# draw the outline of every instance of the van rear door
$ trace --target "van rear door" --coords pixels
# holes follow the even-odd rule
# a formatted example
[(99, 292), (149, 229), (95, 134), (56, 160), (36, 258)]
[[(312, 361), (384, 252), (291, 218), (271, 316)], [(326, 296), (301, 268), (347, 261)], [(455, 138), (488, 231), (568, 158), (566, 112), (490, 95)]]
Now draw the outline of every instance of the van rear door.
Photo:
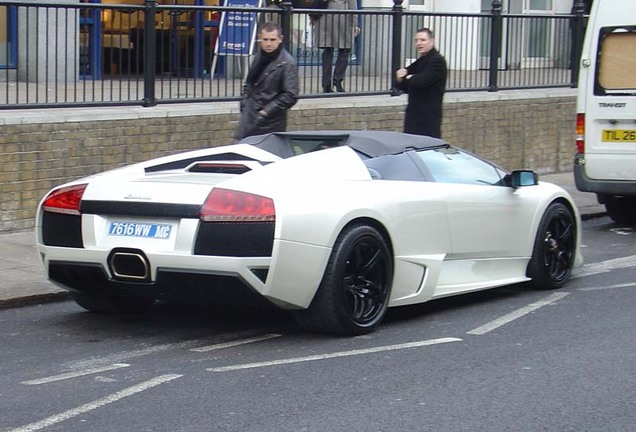
[(599, 202), (605, 205), (608, 215), (617, 223), (636, 224), (636, 9), (634, 0), (593, 0), (582, 52), (577, 95), (576, 142), (577, 151), (573, 166), (576, 188), (582, 191), (596, 193)]
[(597, 28), (596, 38), (592, 42), (589, 68), (593, 70), (588, 78), (584, 110), (585, 118), (585, 166), (587, 176), (592, 179), (607, 180), (636, 181), (636, 25), (610, 25)]

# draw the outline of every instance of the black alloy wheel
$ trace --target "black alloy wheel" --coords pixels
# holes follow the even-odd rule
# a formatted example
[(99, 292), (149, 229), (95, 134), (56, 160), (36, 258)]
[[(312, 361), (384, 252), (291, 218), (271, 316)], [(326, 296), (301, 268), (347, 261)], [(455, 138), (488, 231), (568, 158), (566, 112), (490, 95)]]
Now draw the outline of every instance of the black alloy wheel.
[(319, 288), (308, 310), (297, 311), (295, 315), (300, 325), (307, 330), (311, 331), (351, 336), (370, 333), (380, 323), (386, 312), (390, 296), (393, 273), (392, 258), (385, 239), (375, 228), (364, 225), (355, 225), (342, 232), (335, 244)]
[(532, 286), (541, 289), (554, 289), (562, 287), (570, 277), (574, 260), (577, 237), (577, 228), (574, 216), (571, 210), (562, 203), (553, 203), (547, 209), (540, 223), (536, 238), (532, 257), (528, 267), (528, 275), (532, 280)]
[(385, 307), (387, 298), (387, 285), (385, 281), (386, 270), (384, 260), (384, 256), (379, 245), (369, 239), (360, 239), (355, 245), (346, 264), (345, 275), (343, 279), (343, 291), (345, 306), (352, 319), (361, 325), (367, 325), (373, 321)]

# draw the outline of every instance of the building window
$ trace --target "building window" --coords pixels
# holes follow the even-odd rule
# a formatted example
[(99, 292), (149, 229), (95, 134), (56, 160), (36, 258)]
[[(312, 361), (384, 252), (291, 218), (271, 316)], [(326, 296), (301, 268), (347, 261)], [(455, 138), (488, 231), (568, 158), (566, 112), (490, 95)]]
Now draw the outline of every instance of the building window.
[(16, 48), (15, 44), (16, 38), (16, 22), (15, 7), (7, 6), (0, 6), (0, 69), (15, 68)]

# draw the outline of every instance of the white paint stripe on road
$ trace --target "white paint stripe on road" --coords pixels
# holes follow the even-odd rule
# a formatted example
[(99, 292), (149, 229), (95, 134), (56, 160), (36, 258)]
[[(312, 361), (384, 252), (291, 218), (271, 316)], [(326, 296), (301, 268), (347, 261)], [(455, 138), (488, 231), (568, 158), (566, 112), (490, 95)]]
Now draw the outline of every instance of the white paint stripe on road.
[(570, 293), (554, 293), (541, 300), (519, 309), (499, 318), (479, 327), (469, 331), (466, 333), (473, 335), (482, 335), (487, 333), (516, 319), (521, 317), (543, 306), (550, 304), (563, 298)]
[[(179, 342), (162, 344), (149, 346), (139, 349), (103, 355), (86, 359), (72, 361), (62, 366), (72, 370), (99, 367), (114, 363), (123, 363), (131, 359), (154, 354), (171, 350), (184, 349), (188, 349), (210, 343), (210, 338), (200, 338)], [(217, 335), (217, 337), (223, 336), (226, 340), (232, 337), (237, 338), (253, 336), (254, 332), (250, 330), (248, 331), (240, 331), (222, 335)]]
[(280, 365), (297, 363), (321, 360), (340, 357), (352, 356), (411, 348), (440, 344), (444, 343), (462, 341), (462, 339), (456, 338), (441, 338), (436, 339), (384, 346), (365, 349), (337, 352), (310, 356), (285, 359), (246, 364), (212, 368), (208, 368), (207, 371), (218, 372), (223, 372)]
[(172, 374), (167, 374), (128, 388), (101, 399), (94, 401), (49, 417), (34, 423), (32, 423), (6, 432), (34, 432), (64, 421), (82, 414), (86, 413), (122, 399), (144, 391), (173, 380), (179, 378), (184, 375)]
[(59, 381), (89, 375), (122, 368), (131, 366), (128, 364), (122, 363), (118, 363), (107, 366), (81, 370), (80, 371), (70, 372), (54, 376), (46, 377), (38, 379), (33, 380), (23, 381), (22, 384), (31, 385), (36, 385)]
[(626, 288), (632, 288), (636, 287), (636, 283), (627, 283), (623, 284), (618, 284), (606, 286), (594, 287), (580, 288), (577, 290), (584, 291), (588, 291), (603, 290), (607, 289)]
[(184, 349), (189, 349), (193, 347), (208, 342), (209, 344), (209, 339), (195, 339), (182, 342), (154, 345), (139, 349), (104, 355), (97, 357), (80, 360), (75, 360), (64, 365), (70, 369), (78, 369), (98, 367), (107, 364), (123, 362), (140, 357), (159, 353), (171, 350)]
[(628, 256), (604, 261), (596, 263), (585, 264), (580, 268), (574, 271), (571, 278), (577, 278), (608, 272), (617, 269), (632, 267), (636, 267), (636, 254), (631, 256)]
[(202, 347), (194, 348), (190, 349), (190, 351), (202, 353), (211, 351), (238, 346), (251, 343), (258, 342), (283, 336), (279, 334), (266, 334), (260, 336), (238, 340), (222, 343)]

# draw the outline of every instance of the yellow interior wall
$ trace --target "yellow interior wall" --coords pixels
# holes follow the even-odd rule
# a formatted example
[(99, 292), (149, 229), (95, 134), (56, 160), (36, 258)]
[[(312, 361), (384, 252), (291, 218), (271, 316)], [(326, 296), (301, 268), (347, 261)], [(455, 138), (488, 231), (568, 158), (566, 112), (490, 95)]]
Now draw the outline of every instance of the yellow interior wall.
[[(114, 32), (127, 31), (134, 28), (142, 28), (144, 21), (143, 10), (133, 12), (113, 10), (104, 10), (102, 17), (104, 32)], [(156, 24), (156, 29), (166, 29), (169, 27), (170, 19), (169, 11), (162, 11), (157, 13)], [(145, 0), (102, 0), (102, 4), (115, 4), (138, 5), (143, 4)], [(157, 4), (168, 5), (194, 5), (196, 0), (159, 0)], [(219, 0), (204, 0), (204, 6), (215, 6), (219, 4)]]
[(7, 27), (7, 20), (6, 7), (0, 7), (0, 43), (7, 43), (7, 35), (6, 31)]
[[(158, 4), (165, 5), (174, 5), (172, 4), (181, 5), (194, 5), (196, 0), (158, 0)], [(102, 0), (102, 4), (132, 4), (134, 5), (139, 4), (143, 4), (145, 0)], [(210, 6), (214, 6), (219, 4), (219, 0), (205, 0), (203, 5)]]
[(117, 4), (136, 5), (140, 5), (144, 3), (144, 0), (102, 0), (101, 3), (104, 4)]

